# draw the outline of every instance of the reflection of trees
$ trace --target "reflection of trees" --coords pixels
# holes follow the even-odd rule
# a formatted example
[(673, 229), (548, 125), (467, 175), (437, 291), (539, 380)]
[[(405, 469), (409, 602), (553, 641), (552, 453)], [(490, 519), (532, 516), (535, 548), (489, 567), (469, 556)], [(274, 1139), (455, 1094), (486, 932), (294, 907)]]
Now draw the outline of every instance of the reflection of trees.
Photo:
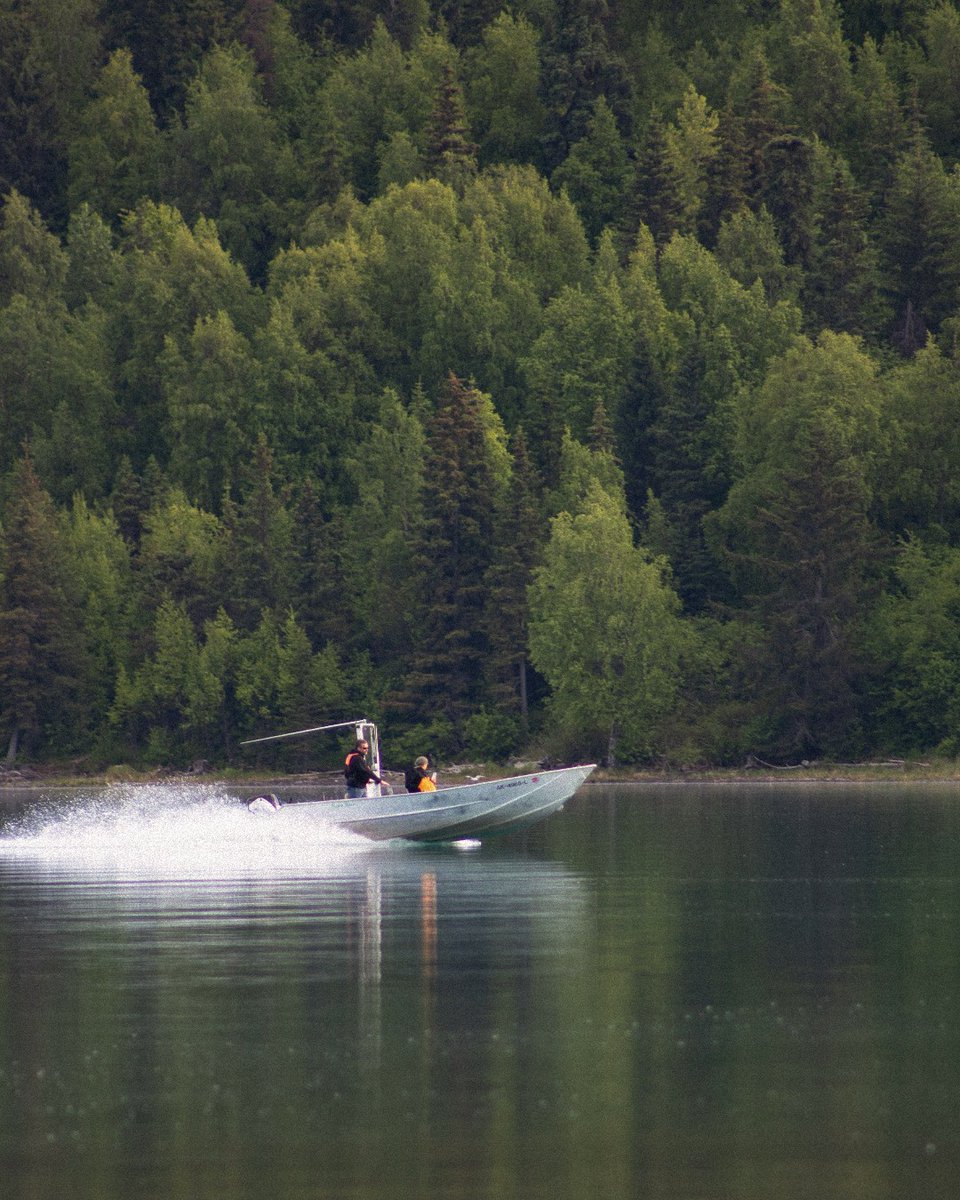
[(902, 1186), (904, 1165), (917, 1153), (932, 1196), (955, 1165), (948, 1129), (957, 1083), (957, 812), (951, 793), (792, 787), (595, 787), (567, 816), (534, 832), (522, 856), (484, 846), (482, 854), (382, 849), (352, 856), (324, 877), (222, 884), (82, 881), (8, 889), (0, 857), (0, 1148), (16, 1147), (19, 1179), (38, 1178), (55, 1160), (83, 1194), (193, 1200), (253, 1194), (317, 1195), (555, 1195), (561, 1200), (718, 1194), (801, 1196), (793, 1165), (815, 1163), (819, 1194), (877, 1200), (921, 1193)]
[[(953, 801), (924, 789), (922, 796), (879, 788), (760, 787), (610, 789), (606, 803), (598, 795), (572, 843), (551, 843), (568, 864), (589, 871), (591, 849), (600, 864), (597, 937), (583, 948), (577, 1007), (593, 1014), (596, 1099), (622, 1142), (611, 1154), (631, 1164), (629, 1179), (643, 1179), (651, 1194), (699, 1194), (703, 1188), (730, 1195), (767, 1195), (773, 1178), (792, 1195), (793, 1164), (816, 1163), (818, 1193), (884, 1198), (902, 1194), (903, 1165), (937, 1140), (923, 1130), (944, 1129), (942, 1101), (957, 1085), (956, 1071), (944, 1065), (942, 1036), (960, 977), (960, 955), (954, 938), (957, 822)], [(611, 1175), (609, 1195), (625, 1195)], [(943, 1161), (937, 1180), (956, 1166)]]

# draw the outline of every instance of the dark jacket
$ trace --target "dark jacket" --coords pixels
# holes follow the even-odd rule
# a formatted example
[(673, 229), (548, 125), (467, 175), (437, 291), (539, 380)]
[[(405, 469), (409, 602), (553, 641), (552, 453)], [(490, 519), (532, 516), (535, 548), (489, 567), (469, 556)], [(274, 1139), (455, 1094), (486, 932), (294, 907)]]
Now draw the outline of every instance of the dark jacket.
[(435, 778), (429, 770), (415, 765), (407, 768), (405, 775), (405, 788), (410, 793), (436, 790)]
[(364, 755), (355, 750), (348, 754), (345, 761), (344, 771), (347, 787), (362, 788), (369, 782), (380, 783), (383, 782), (367, 765)]
[(426, 773), (423, 769), (416, 766), (409, 766), (405, 772), (405, 787), (408, 793), (414, 793), (420, 791), (420, 784)]

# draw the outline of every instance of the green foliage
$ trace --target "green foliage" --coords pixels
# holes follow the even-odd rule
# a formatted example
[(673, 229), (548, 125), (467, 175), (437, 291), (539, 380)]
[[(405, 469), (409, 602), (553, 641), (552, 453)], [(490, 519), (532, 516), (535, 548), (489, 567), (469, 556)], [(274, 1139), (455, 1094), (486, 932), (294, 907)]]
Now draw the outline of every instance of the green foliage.
[(935, 749), (955, 757), (960, 750), (957, 732), (960, 713), (960, 557), (956, 548), (911, 539), (901, 545), (895, 564), (896, 587), (879, 599), (871, 619), (870, 638), (878, 712), (877, 721), (884, 746), (901, 753)]
[(555, 486), (547, 491), (547, 507), (552, 516), (564, 512), (574, 515), (582, 512), (589, 497), (599, 487), (615, 502), (622, 506), (624, 502), (624, 479), (623, 472), (616, 459), (609, 451), (594, 449), (580, 442), (565, 430), (561, 446)]
[(536, 570), (530, 592), (530, 645), (532, 661), (551, 686), (550, 716), (579, 752), (602, 751), (608, 764), (650, 755), (658, 748), (658, 723), (670, 712), (676, 697), (679, 658), (684, 639), (678, 600), (664, 580), (665, 564), (636, 547), (622, 506), (600, 487), (595, 485), (579, 515), (563, 513), (554, 518), (542, 565)]
[(215, 220), (225, 247), (258, 279), (264, 277), (268, 264), (291, 229), (301, 187), (292, 150), (262, 98), (250, 56), (237, 47), (214, 47), (205, 59), (198, 76), (187, 92), (183, 127), (174, 131), (171, 144), (173, 195), (189, 221), (203, 215)]
[[(897, 5), (798, 0), (757, 7), (726, 0), (668, 10), (647, 0), (530, 2), (515, 10), (409, 0), (380, 9), (368, 0), (187, 0), (183, 3), (0, 0), (0, 518), (9, 562), (0, 599), (0, 668), (25, 716), (2, 711), (15, 741), (40, 757), (98, 744), (154, 757), (230, 759), (243, 734), (360, 708), (381, 715), (409, 751), (506, 755), (534, 735), (569, 753), (621, 755), (845, 752), (873, 743), (951, 745), (936, 710), (953, 713), (949, 617), (958, 504), (957, 330), (960, 326), (960, 159), (956, 5), (930, 0)], [(530, 584), (549, 540), (577, 562), (577, 579), (622, 557), (632, 604), (657, 594), (680, 685), (675, 696), (643, 657), (594, 656), (612, 676), (607, 690), (571, 687), (543, 609), (534, 634)], [(281, 749), (275, 761), (304, 766), (309, 750)], [(906, 536), (909, 548), (889, 571), (889, 545)], [(635, 695), (647, 718), (623, 716)]]
[(225, 545), (220, 554), (225, 605), (240, 628), (251, 629), (263, 611), (279, 612), (288, 609), (294, 589), (294, 541), (293, 516), (277, 493), (273, 459), (266, 437), (262, 433), (250, 451), (250, 462), (239, 472), (238, 483), (243, 495), (239, 503), (227, 502), (224, 506)]
[(521, 15), (514, 15), (503, 9), (484, 30), (481, 43), (468, 51), (465, 61), (468, 108), (473, 128), (479, 141), (479, 161), (483, 164), (494, 162), (526, 162), (535, 156), (545, 120), (545, 112), (539, 96), (540, 80), (540, 51), (538, 34), (532, 24)]
[(222, 526), (216, 516), (190, 504), (181, 490), (172, 487), (144, 517), (138, 564), (138, 594), (146, 616), (157, 611), (166, 598), (182, 605), (197, 627), (214, 613), (218, 602), (214, 600), (219, 569)]
[(48, 213), (61, 211), (63, 173), (62, 142), (58, 127), (59, 118), (49, 86), (50, 80), (33, 48), (38, 32), (29, 7), (16, 0), (1, 0), (0, 5), (0, 117), (3, 135), (0, 139), (0, 195), (15, 189), (29, 196)]
[(464, 724), (464, 748), (467, 755), (474, 759), (485, 761), (503, 761), (516, 750), (520, 735), (520, 726), (515, 716), (499, 711), (492, 711), (482, 708), (468, 718)]
[(389, 391), (382, 396), (377, 422), (363, 441), (348, 451), (346, 469), (357, 492), (342, 562), (342, 587), (354, 598), (353, 617), (367, 638), (366, 643), (378, 656), (393, 659), (404, 654), (413, 639), (415, 601), (419, 588), (413, 565), (412, 547), (421, 530), (423, 506), (422, 492), (426, 470), (426, 438), (420, 414), (404, 407), (396, 393)]
[(485, 671), (491, 698), (500, 705), (500, 712), (491, 717), (490, 729), (502, 731), (495, 736), (506, 739), (528, 734), (530, 721), (530, 674), (528, 664), (527, 609), (526, 594), (534, 566), (539, 560), (543, 535), (541, 508), (541, 483), (530, 457), (522, 426), (513, 438), (513, 458), (507, 493), (498, 513), (498, 528), (494, 531), (499, 550), (487, 573), (486, 586), (488, 590), (486, 628), (489, 650)]
[(121, 535), (112, 514), (99, 515), (78, 495), (61, 523), (65, 571), (69, 594), (82, 622), (82, 639), (90, 657), (88, 674), (84, 681), (84, 692), (90, 707), (92, 732), (97, 733), (96, 716), (108, 710), (113, 697), (113, 687), (121, 665), (129, 659), (132, 607), (134, 590), (133, 567), (130, 550)]
[(824, 333), (816, 346), (802, 342), (773, 363), (761, 388), (744, 402), (740, 429), (743, 472), (714, 524), (724, 535), (724, 550), (747, 609), (758, 621), (754, 641), (742, 644), (739, 659), (750, 708), (764, 716), (763, 750), (783, 755), (835, 753), (845, 738), (854, 746), (858, 735), (858, 678), (863, 670), (857, 645), (860, 608), (879, 549), (869, 515), (875, 471), (885, 452), (882, 396), (875, 365), (850, 337)]
[(301, 728), (310, 723), (318, 712), (343, 712), (346, 698), (343, 687), (341, 665), (335, 649), (329, 646), (312, 652), (309, 641), (292, 613), (282, 618), (265, 612), (258, 627), (243, 641), (238, 653), (236, 695), (243, 712), (260, 727)]
[(146, 90), (133, 68), (130, 51), (117, 49), (102, 70), (92, 98), (85, 104), (78, 118), (78, 129), (69, 146), (69, 196), (72, 210), (84, 202), (111, 222), (132, 208), (145, 196), (157, 198), (161, 148), (159, 132)]
[(695, 233), (706, 195), (708, 171), (718, 152), (719, 147), (717, 135), (719, 116), (690, 84), (676, 113), (674, 121), (665, 130), (665, 155), (672, 165), (672, 174), (679, 182), (681, 209), (679, 227), (682, 233)]
[(190, 230), (177, 210), (145, 200), (124, 218), (120, 274), (109, 305), (110, 330), (121, 401), (135, 419), (126, 448), (139, 467), (152, 455), (165, 463), (170, 451), (170, 430), (163, 388), (162, 356), (169, 337), (185, 340), (193, 331), (199, 318), (211, 317), (223, 310), (242, 334), (251, 327), (260, 304), (242, 267), (232, 261), (221, 245), (215, 225), (203, 218)]
[[(778, 241), (772, 217), (766, 207), (761, 205), (759, 212), (754, 213), (747, 209), (740, 209), (732, 213), (722, 222), (716, 239), (715, 252), (717, 258), (736, 281), (748, 288), (758, 280), (762, 283), (766, 297), (772, 303), (781, 300), (796, 300), (799, 286), (798, 269), (786, 266), (782, 248)], [(822, 253), (824, 265), (830, 265), (825, 238)]]
[(802, 129), (832, 143), (842, 143), (848, 133), (854, 93), (849, 47), (842, 36), (840, 7), (831, 0), (782, 0), (779, 20), (769, 40), (778, 77), (789, 82), (791, 106)]
[(651, 486), (656, 499), (647, 503), (646, 518), (649, 526), (655, 501), (660, 525), (655, 545), (670, 558), (678, 590), (688, 612), (701, 612), (711, 604), (728, 598), (716, 556), (707, 545), (704, 524), (724, 502), (734, 476), (734, 444), (736, 433), (735, 399), (741, 386), (737, 371), (737, 354), (723, 324), (715, 331), (701, 332), (691, 340), (650, 427)]
[(69, 261), (65, 287), (65, 298), (71, 308), (79, 307), (89, 299), (103, 306), (108, 304), (112, 290), (119, 278), (120, 268), (119, 258), (115, 252), (110, 226), (84, 201), (71, 215), (67, 233), (67, 246)]
[(424, 715), (441, 708), (456, 725), (464, 720), (484, 699), (483, 664), (487, 653), (485, 580), (496, 555), (494, 536), (497, 510), (502, 502), (502, 471), (507, 459), (504, 440), (489, 399), (451, 374), (427, 428), (427, 449), (423, 491), (423, 518), (411, 566), (418, 581), (418, 607), (425, 617), (416, 637), (416, 659), (409, 664), (399, 704)]
[(112, 720), (136, 740), (145, 740), (148, 754), (183, 765), (190, 754), (196, 752), (196, 746), (179, 739), (192, 725), (191, 710), (203, 706), (203, 696), (215, 685), (201, 669), (198, 643), (192, 624), (184, 606), (166, 597), (157, 609), (152, 631), (152, 654), (130, 677), (122, 666), (117, 681), (115, 701), (111, 712)]
[(0, 229), (0, 302), (7, 303), (16, 295), (21, 295), (36, 303), (49, 303), (61, 297), (69, 260), (55, 235), (51, 234), (37, 211), (22, 194), (13, 189), (5, 198)]
[(48, 752), (59, 743), (75, 747), (71, 718), (77, 720), (84, 701), (81, 684), (88, 665), (77, 609), (70, 594), (62, 549), (62, 537), (51, 498), (41, 485), (29, 456), (19, 459), (12, 471), (0, 549), (0, 721), (8, 739), (7, 762), (13, 762), (19, 750), (29, 754)]
[(445, 182), (460, 194), (477, 169), (476, 146), (470, 139), (460, 86), (451, 64), (445, 62), (433, 106), (428, 116), (424, 132), (424, 164), (428, 174)]
[(943, 2), (931, 6), (923, 16), (922, 37), (926, 53), (919, 66), (918, 90), (930, 132), (931, 142), (939, 154), (955, 162), (960, 155), (960, 138), (957, 133), (960, 120), (960, 80), (957, 73), (957, 65), (960, 54), (960, 15), (952, 4)]
[(595, 242), (603, 229), (615, 222), (629, 173), (627, 152), (612, 112), (605, 99), (601, 96), (595, 103), (594, 110), (583, 137), (573, 145), (567, 157), (554, 172), (552, 179), (554, 187), (565, 189), (577, 207), (588, 236)]
[(911, 354), (926, 341), (926, 331), (933, 329), (955, 310), (960, 300), (960, 186), (956, 175), (948, 175), (941, 160), (934, 154), (923, 136), (916, 134), (913, 144), (896, 162), (880, 229), (881, 243), (887, 270), (887, 287), (897, 316), (896, 342), (903, 353)]
[(754, 383), (762, 377), (770, 359), (791, 344), (799, 328), (800, 312), (787, 301), (769, 302), (762, 286), (756, 282), (748, 288), (737, 282), (720, 264), (717, 258), (691, 238), (677, 236), (665, 249), (660, 260), (659, 278), (663, 297), (669, 307), (689, 318), (703, 334), (715, 331), (721, 336), (729, 336), (735, 351), (739, 375), (746, 382)]
[(247, 340), (238, 332), (228, 314), (222, 311), (210, 317), (200, 317), (183, 347), (169, 334), (158, 362), (168, 422), (169, 470), (171, 481), (182, 486), (193, 501), (213, 510), (251, 455), (258, 430), (262, 427), (260, 373)]
[(335, 124), (345, 150), (347, 177), (361, 198), (368, 199), (377, 192), (377, 145), (402, 129), (417, 139), (428, 118), (441, 63), (452, 63), (452, 47), (436, 35), (420, 35), (408, 52), (391, 36), (386, 26), (378, 19), (368, 43), (354, 55), (340, 57), (324, 83), (322, 93), (323, 110)]
[(105, 15), (109, 23), (111, 39), (129, 48), (136, 68), (143, 77), (155, 108), (165, 122), (182, 104), (186, 90), (197, 70), (201, 59), (213, 46), (225, 44), (238, 30), (237, 18), (243, 0), (179, 0), (175, 3), (154, 3), (143, 0), (114, 0)]
[(583, 439), (593, 420), (599, 402), (621, 394), (627, 379), (635, 330), (618, 271), (606, 271), (601, 247), (593, 277), (586, 286), (565, 287), (545, 308), (543, 331), (531, 346), (529, 356), (522, 361), (532, 403), (524, 416), (524, 425), (542, 444), (540, 461), (552, 467), (564, 427)]
[(815, 324), (855, 334), (868, 335), (884, 325), (888, 315), (883, 305), (877, 253), (868, 236), (866, 226), (866, 205), (843, 164), (838, 164), (820, 202), (816, 236), (809, 257), (809, 268), (805, 283), (806, 300)]
[(855, 132), (848, 147), (848, 157), (857, 177), (874, 196), (888, 188), (896, 156), (904, 149), (906, 129), (901, 101), (896, 85), (874, 40), (868, 36), (861, 46), (855, 47), (854, 68), (855, 105), (852, 114)]
[(389, 738), (385, 752), (385, 763), (395, 770), (405, 770), (419, 755), (427, 755), (435, 762), (439, 755), (447, 756), (460, 751), (461, 747), (458, 734), (452, 722), (442, 713), (438, 713), (431, 721), (409, 724), (399, 728), (392, 724), (387, 727)]
[(655, 110), (648, 121), (641, 147), (635, 158), (629, 199), (621, 226), (624, 243), (628, 250), (633, 247), (639, 229), (643, 226), (649, 230), (658, 246), (663, 246), (684, 223), (695, 200), (689, 189), (689, 179), (677, 158), (676, 142), (669, 143), (665, 123), (659, 110)]
[(557, 0), (552, 17), (547, 23), (542, 48), (543, 85), (540, 92), (546, 111), (545, 130), (542, 140), (543, 166), (549, 174), (567, 157), (572, 146), (584, 136), (599, 96), (605, 97), (618, 121), (626, 123), (629, 106), (629, 89), (623, 62), (603, 36), (603, 11), (598, 0)]
[(883, 466), (881, 501), (888, 524), (897, 532), (910, 531), (918, 534), (927, 529), (944, 530), (953, 542), (960, 534), (957, 518), (960, 506), (960, 365), (954, 356), (944, 354), (935, 344), (929, 343), (910, 360), (894, 369), (886, 378), (888, 418), (894, 432), (888, 457)]

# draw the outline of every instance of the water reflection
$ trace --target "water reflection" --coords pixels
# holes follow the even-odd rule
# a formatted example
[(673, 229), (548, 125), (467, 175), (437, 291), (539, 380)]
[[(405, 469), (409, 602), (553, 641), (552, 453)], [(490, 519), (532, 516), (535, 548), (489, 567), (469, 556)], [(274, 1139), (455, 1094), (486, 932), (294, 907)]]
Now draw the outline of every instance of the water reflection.
[(520, 844), (466, 851), (376, 844), (330, 831), (309, 845), (259, 821), (216, 789), (85, 796), (0, 833), (0, 1175), (4, 1197), (218, 1197), (560, 1197), (848, 1198), (882, 1200), (952, 1196), (960, 1157), (956, 1117), (960, 1094), (960, 843), (955, 789), (593, 788)]
[(561, 865), (508, 851), (487, 855), (376, 844), (331, 830), (310, 845), (266, 825), (218, 793), (174, 795), (162, 789), (129, 799), (91, 794), (61, 810), (53, 807), (7, 829), (0, 842), (0, 1166), (23, 1195), (175, 1196), (316, 1195), (316, 1174), (329, 1178), (332, 1194), (379, 1195), (388, 1158), (413, 1173), (389, 1195), (422, 1194), (412, 1165), (432, 1144), (431, 1126), (446, 1119), (438, 1103), (438, 1076), (463, 1081), (442, 1091), (460, 1107), (477, 1094), (478, 1078), (459, 1068), (458, 1040), (487, 1043), (491, 1019), (486, 983), (564, 945), (584, 917), (581, 881)]

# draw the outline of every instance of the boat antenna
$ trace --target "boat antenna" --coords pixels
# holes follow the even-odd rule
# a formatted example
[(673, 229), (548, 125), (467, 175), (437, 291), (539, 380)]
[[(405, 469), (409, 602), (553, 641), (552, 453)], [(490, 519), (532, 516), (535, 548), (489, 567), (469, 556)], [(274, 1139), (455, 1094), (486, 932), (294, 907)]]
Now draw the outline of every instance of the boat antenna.
[(241, 741), (240, 745), (250, 745), (303, 736), (319, 732), (342, 728), (368, 726), (372, 724), (365, 718), (314, 727), (289, 732)]

